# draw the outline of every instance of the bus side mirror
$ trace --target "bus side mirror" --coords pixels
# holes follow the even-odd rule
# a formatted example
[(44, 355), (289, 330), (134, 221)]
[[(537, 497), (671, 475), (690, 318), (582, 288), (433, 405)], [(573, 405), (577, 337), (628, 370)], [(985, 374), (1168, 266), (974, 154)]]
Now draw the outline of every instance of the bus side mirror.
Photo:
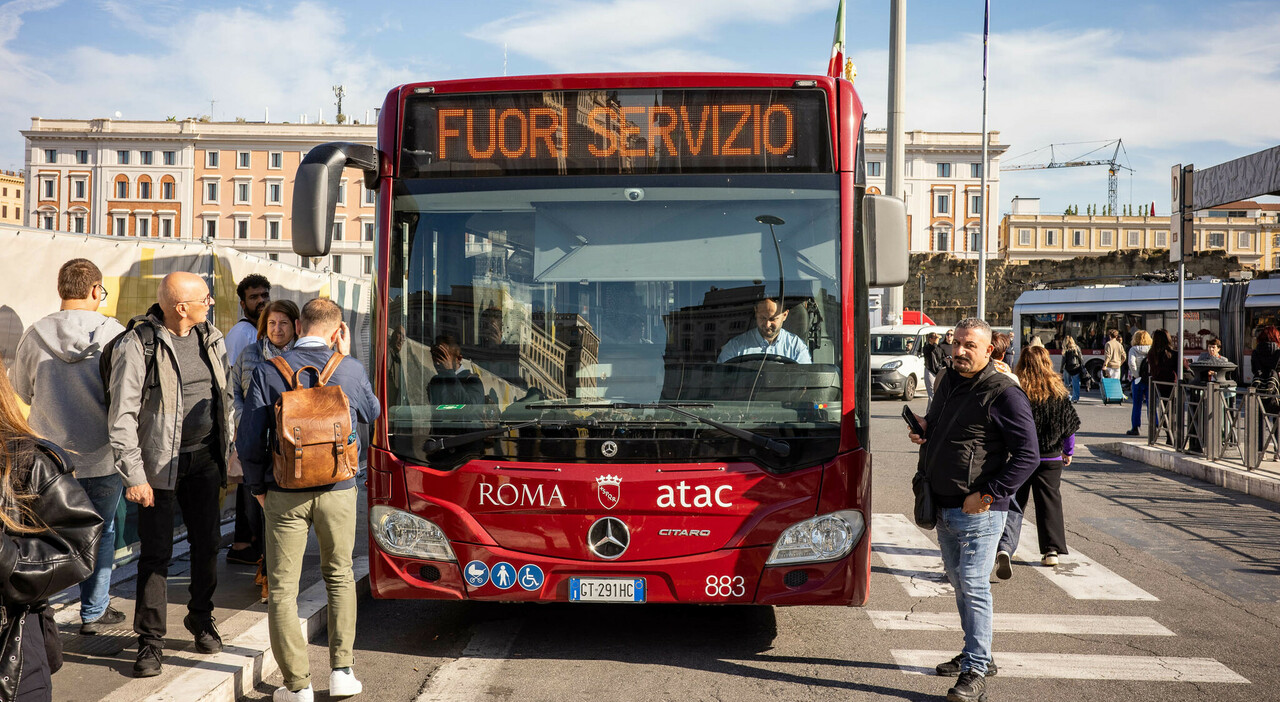
[(904, 285), (908, 278), (908, 266), (909, 262), (905, 202), (900, 198), (884, 195), (864, 195), (861, 202), (864, 264), (869, 287), (890, 287)]
[(364, 169), (366, 187), (372, 189), (377, 187), (378, 155), (376, 148), (368, 145), (345, 142), (330, 142), (312, 148), (299, 166), (295, 178), (293, 193), (291, 235), (294, 252), (305, 257), (326, 256), (329, 251), (337, 198), (342, 172), (347, 166)]

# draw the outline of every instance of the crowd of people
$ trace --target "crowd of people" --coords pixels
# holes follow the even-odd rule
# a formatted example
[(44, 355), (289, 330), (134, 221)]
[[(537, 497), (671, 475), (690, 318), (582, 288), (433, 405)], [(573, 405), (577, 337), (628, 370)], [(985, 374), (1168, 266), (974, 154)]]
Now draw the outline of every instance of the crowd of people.
[[(51, 674), (62, 664), (58, 631), (46, 602), (54, 593), (80, 582), (80, 635), (94, 636), (124, 622), (126, 615), (112, 607), (109, 593), (115, 548), (116, 513), (121, 499), (137, 504), (139, 554), (133, 625), (138, 644), (132, 675), (147, 678), (162, 673), (167, 630), (168, 586), (177, 514), (186, 528), (191, 570), (184, 626), (200, 654), (216, 654), (224, 648), (214, 614), (222, 502), (229, 483), (236, 483), (235, 532), (227, 561), (257, 566), (268, 608), (271, 648), (285, 679), (274, 700), (292, 702), (314, 699), (305, 642), (297, 623), (297, 594), (308, 534), (313, 528), (321, 546), (321, 569), (330, 605), (330, 697), (347, 697), (363, 691), (352, 669), (356, 606), (353, 558), (357, 496), (353, 471), (337, 481), (293, 487), (278, 484), (275, 407), (284, 394), (322, 387), (338, 387), (350, 404), (349, 454), (359, 455), (364, 447), (355, 426), (374, 422), (380, 411), (362, 364), (350, 356), (350, 333), (335, 302), (317, 297), (303, 305), (271, 298), (271, 283), (261, 275), (248, 275), (237, 287), (241, 318), (225, 337), (208, 319), (215, 300), (203, 278), (188, 272), (174, 272), (161, 279), (155, 304), (125, 326), (98, 311), (110, 293), (96, 264), (83, 258), (67, 261), (58, 272), (59, 310), (34, 323), (20, 338), (11, 369), (0, 366), (0, 517), (6, 538), (0, 542), (0, 563), (12, 564), (0, 601), (0, 627), (8, 659), (0, 662), (0, 700), (52, 700)], [(25, 418), (17, 403), (19, 399), (31, 408)]]
[[(1161, 399), (1167, 402), (1175, 382), (1197, 380), (1191, 363), (1224, 362), (1220, 370), (1206, 369), (1199, 381), (1227, 383), (1240, 381), (1244, 375), (1223, 356), (1223, 342), (1210, 334), (1203, 339), (1204, 350), (1194, 358), (1188, 358), (1180, 372), (1175, 338), (1166, 330), (1133, 330), (1129, 336), (1127, 348), (1120, 330), (1107, 330), (1100, 373), (1103, 378), (1127, 379), (1132, 402), (1130, 428), (1124, 433), (1135, 436), (1141, 434), (1143, 405), (1147, 405), (1148, 421), (1157, 422)], [(1249, 360), (1249, 376), (1253, 385), (1263, 392), (1280, 395), (1280, 381), (1270, 386), (1271, 378), (1280, 376), (1280, 330), (1274, 325), (1262, 325), (1256, 330)], [(1061, 372), (1064, 383), (1068, 388), (1071, 402), (1079, 402), (1082, 387), (1087, 387), (1092, 379), (1079, 346), (1070, 335), (1058, 335), (1049, 346), (1061, 348)], [(1039, 337), (1032, 335), (1025, 348), (1044, 346)], [(1264, 404), (1276, 405), (1271, 411), (1280, 411), (1280, 403), (1265, 397)]]
[[(227, 561), (256, 566), (267, 608), (271, 648), (285, 681), (272, 697), (279, 702), (309, 702), (314, 696), (305, 640), (297, 624), (297, 597), (308, 534), (316, 532), (329, 605), (329, 696), (354, 696), (364, 689), (353, 670), (357, 602), (352, 567), (357, 515), (356, 473), (339, 473), (334, 481), (299, 485), (280, 472), (278, 414), (287, 394), (309, 389), (338, 387), (350, 407), (348, 447), (357, 455), (366, 447), (355, 428), (377, 420), (380, 409), (362, 364), (350, 356), (350, 333), (336, 304), (320, 297), (302, 305), (272, 298), (270, 280), (249, 275), (237, 287), (240, 318), (225, 337), (208, 319), (215, 300), (203, 278), (179, 271), (161, 279), (155, 304), (124, 326), (99, 311), (109, 294), (98, 266), (86, 259), (72, 259), (58, 273), (59, 310), (34, 323), (21, 337), (10, 369), (0, 364), (0, 561), (11, 567), (0, 600), (0, 636), (9, 658), (0, 661), (0, 700), (52, 700), (52, 675), (61, 664), (61, 649), (47, 599), (64, 588), (80, 583), (80, 635), (96, 636), (127, 619), (109, 598), (119, 501), (136, 503), (140, 555), (132, 626), (139, 642), (132, 675), (149, 678), (163, 672), (175, 516), (186, 526), (191, 572), (184, 624), (200, 654), (217, 654), (224, 646), (214, 615), (222, 501), (230, 484), (235, 484), (235, 528)], [(964, 635), (963, 652), (937, 666), (937, 674), (957, 677), (948, 700), (986, 700), (986, 678), (998, 672), (991, 653), (993, 603), (990, 578), (1009, 580), (1026, 508), (1034, 502), (1041, 565), (1054, 568), (1068, 552), (1060, 486), (1063, 470), (1071, 465), (1080, 421), (1075, 409), (1087, 371), (1081, 349), (1069, 335), (1054, 341), (1063, 353), (1059, 371), (1035, 336), (1010, 368), (1011, 335), (994, 332), (982, 319), (969, 318), (943, 334), (929, 333), (922, 348), (929, 405), (908, 437), (920, 447), (917, 479), (930, 501), (946, 576), (954, 588)], [(1132, 332), (1127, 350), (1117, 329), (1108, 332), (1102, 371), (1107, 378), (1131, 377), (1132, 434), (1138, 434), (1144, 401), (1152, 415), (1179, 375), (1177, 351), (1167, 330)], [(433, 403), (484, 402), (483, 390), (454, 337), (439, 336), (430, 348), (437, 375), (428, 389)], [(725, 348), (726, 359), (792, 344), (778, 306), (768, 300), (756, 307), (756, 326)], [(1280, 330), (1268, 325), (1258, 330), (1251, 362), (1252, 377), (1280, 384)], [(1219, 357), (1222, 342), (1211, 338), (1200, 361)], [(25, 418), (16, 400), (31, 407)]]

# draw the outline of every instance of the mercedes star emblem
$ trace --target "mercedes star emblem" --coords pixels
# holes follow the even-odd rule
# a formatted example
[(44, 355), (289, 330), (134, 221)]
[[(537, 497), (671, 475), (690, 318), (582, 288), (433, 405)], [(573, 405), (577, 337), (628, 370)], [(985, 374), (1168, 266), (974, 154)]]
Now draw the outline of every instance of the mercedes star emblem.
[(618, 452), (618, 445), (613, 440), (607, 440), (601, 446), (601, 453), (607, 458), (613, 458)]
[(627, 526), (619, 519), (612, 517), (606, 517), (596, 521), (588, 530), (587, 544), (591, 553), (603, 559), (612, 560), (620, 558), (629, 546), (630, 535)]

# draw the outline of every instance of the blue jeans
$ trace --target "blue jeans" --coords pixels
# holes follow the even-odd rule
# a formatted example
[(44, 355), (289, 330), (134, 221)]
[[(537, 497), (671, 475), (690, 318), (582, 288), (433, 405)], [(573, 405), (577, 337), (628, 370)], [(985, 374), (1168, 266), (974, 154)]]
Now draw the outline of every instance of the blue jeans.
[(1131, 421), (1133, 429), (1139, 429), (1141, 424), (1141, 412), (1144, 401), (1147, 401), (1147, 383), (1138, 381), (1131, 384), (1133, 403)]
[(984, 675), (992, 658), (993, 612), (993, 599), (990, 586), (990, 575), (994, 566), (998, 543), (1004, 528), (1006, 512), (990, 510), (980, 514), (965, 514), (961, 508), (942, 508), (938, 510), (937, 533), (945, 572), (954, 590), (964, 636), (963, 656), (960, 665), (961, 671), (971, 671), (980, 675)]
[(97, 551), (94, 571), (81, 585), (81, 618), (83, 622), (93, 622), (103, 615), (110, 602), (109, 590), (114, 562), (115, 544), (116, 513), (123, 491), (122, 477), (117, 474), (99, 477), (77, 479), (87, 494), (96, 512), (102, 517), (104, 525)]
[(1080, 398), (1081, 382), (1081, 375), (1077, 373), (1069, 373), (1070, 383), (1070, 398), (1072, 402), (1078, 402)]

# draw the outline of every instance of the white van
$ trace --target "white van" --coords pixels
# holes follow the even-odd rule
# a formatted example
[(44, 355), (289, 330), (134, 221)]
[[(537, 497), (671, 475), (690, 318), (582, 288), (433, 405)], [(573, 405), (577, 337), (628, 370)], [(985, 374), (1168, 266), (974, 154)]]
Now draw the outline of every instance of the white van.
[(906, 400), (913, 399), (917, 390), (924, 384), (924, 365), (921, 353), (925, 336), (934, 331), (941, 336), (952, 327), (935, 325), (893, 325), (873, 327), (869, 333), (871, 381), (872, 395), (883, 395), (896, 396)]

